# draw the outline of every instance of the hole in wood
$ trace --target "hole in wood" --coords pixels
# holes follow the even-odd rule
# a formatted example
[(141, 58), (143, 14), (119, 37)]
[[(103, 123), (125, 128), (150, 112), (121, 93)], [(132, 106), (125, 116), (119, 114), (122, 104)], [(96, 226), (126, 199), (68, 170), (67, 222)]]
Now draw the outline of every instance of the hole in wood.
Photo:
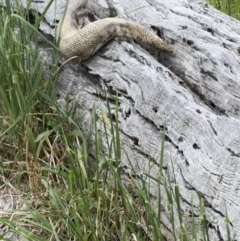
[(190, 40), (187, 40), (187, 44), (190, 46), (194, 44), (194, 41)]
[(158, 111), (158, 107), (154, 107), (152, 108), (155, 113), (159, 112)]
[(133, 139), (135, 145), (138, 145), (139, 143), (139, 139), (135, 137)]
[(207, 32), (212, 33), (210, 34), (214, 35), (214, 30), (211, 28), (207, 28)]
[(181, 135), (178, 139), (179, 142), (182, 142), (183, 141), (183, 137)]
[(203, 113), (198, 109), (195, 111), (199, 114)]
[(200, 149), (200, 148), (195, 142), (193, 145), (194, 150), (195, 149)]

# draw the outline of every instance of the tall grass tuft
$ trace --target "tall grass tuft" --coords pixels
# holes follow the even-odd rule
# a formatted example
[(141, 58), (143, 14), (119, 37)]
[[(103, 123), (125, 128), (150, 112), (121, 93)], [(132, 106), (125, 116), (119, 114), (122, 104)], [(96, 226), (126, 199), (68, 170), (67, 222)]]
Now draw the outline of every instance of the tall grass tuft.
[(208, 2), (219, 10), (237, 19), (240, 19), (240, 1), (238, 0), (207, 0), (207, 2)]
[[(1, 98), (0, 133), (1, 142), (0, 144), (1, 160), (3, 167), (2, 174), (5, 178), (19, 180), (25, 176), (24, 173), (29, 172), (29, 176), (34, 175), (38, 172), (41, 165), (39, 155), (38, 144), (35, 139), (39, 133), (48, 129), (48, 123), (53, 114), (53, 107), (55, 106), (54, 81), (54, 77), (47, 79), (44, 78), (45, 63), (41, 59), (38, 48), (38, 37), (32, 28), (23, 23), (20, 19), (13, 17), (13, 11), (8, 1), (5, 1), (6, 7), (1, 9), (0, 28), (1, 35), (0, 42), (0, 94)], [(28, 18), (28, 9), (25, 11), (17, 1), (16, 12), (17, 16), (20, 16)], [(36, 14), (35, 21), (39, 18)], [(18, 171), (14, 173), (13, 169)]]

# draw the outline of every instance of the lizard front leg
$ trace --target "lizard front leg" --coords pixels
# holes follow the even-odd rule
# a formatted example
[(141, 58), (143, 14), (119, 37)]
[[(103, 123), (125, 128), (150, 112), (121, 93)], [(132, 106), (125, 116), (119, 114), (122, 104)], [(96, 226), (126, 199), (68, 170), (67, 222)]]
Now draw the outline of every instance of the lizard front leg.
[(80, 29), (85, 26), (88, 22), (86, 22), (87, 20), (87, 18), (90, 12), (90, 5), (88, 0), (84, 0), (84, 1), (81, 5), (76, 8), (76, 9), (72, 14), (72, 16), (76, 24), (76, 28)]

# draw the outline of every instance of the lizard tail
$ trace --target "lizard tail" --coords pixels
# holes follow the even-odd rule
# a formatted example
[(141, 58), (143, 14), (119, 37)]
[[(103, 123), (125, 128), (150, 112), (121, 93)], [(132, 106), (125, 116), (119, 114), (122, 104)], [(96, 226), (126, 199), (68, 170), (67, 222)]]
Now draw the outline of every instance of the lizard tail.
[(67, 28), (62, 28), (61, 34), (60, 45), (60, 49), (63, 55), (69, 58), (73, 56), (79, 56), (80, 61), (84, 60), (88, 58), (95, 53), (104, 45), (109, 41), (115, 37), (125, 37), (132, 38), (138, 42), (142, 43), (143, 45), (147, 45), (156, 49), (164, 51), (171, 52), (171, 48), (159, 37), (153, 32), (148, 30), (139, 24), (119, 18), (105, 18), (91, 23), (80, 29), (76, 29), (71, 26), (67, 25)]
[(116, 26), (116, 36), (122, 37), (126, 37), (131, 38), (135, 40), (141, 44), (146, 45), (155, 49), (168, 52), (172, 52), (172, 50), (161, 38), (157, 36), (154, 32), (147, 29), (141, 25), (137, 23), (129, 21), (122, 19), (117, 19), (118, 23), (118, 24), (114, 25)]

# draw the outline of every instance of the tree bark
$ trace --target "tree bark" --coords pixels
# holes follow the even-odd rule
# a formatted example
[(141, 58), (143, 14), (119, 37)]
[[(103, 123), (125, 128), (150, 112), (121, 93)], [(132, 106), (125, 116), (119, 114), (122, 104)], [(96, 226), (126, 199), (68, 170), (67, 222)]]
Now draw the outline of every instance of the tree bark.
[[(198, 191), (202, 194), (206, 208), (207, 218), (210, 224), (210, 240), (226, 240), (225, 215), (225, 204), (231, 223), (230, 228), (232, 233), (236, 233), (236, 240), (240, 240), (240, 89), (240, 22), (214, 9), (206, 3), (192, 0), (140, 0), (130, 1), (126, 0), (118, 1), (114, 0), (110, 6), (115, 8), (118, 16), (133, 20), (155, 31), (173, 48), (174, 56), (164, 53), (154, 53), (154, 56), (135, 42), (122, 39), (114, 39), (93, 56), (74, 68), (70, 65), (65, 65), (58, 78), (57, 87), (58, 99), (63, 99), (68, 93), (74, 100), (81, 92), (81, 109), (86, 115), (86, 129), (89, 122), (91, 109), (95, 103), (100, 113), (101, 108), (106, 108), (105, 98), (101, 94), (105, 90), (112, 95), (117, 92), (121, 100), (119, 104), (119, 122), (122, 146), (122, 165), (129, 168), (128, 157), (138, 174), (149, 168), (149, 159), (152, 167), (150, 171), (151, 175), (158, 177), (158, 163), (160, 144), (164, 125), (166, 126), (165, 139), (164, 173), (171, 172), (180, 188), (183, 212), (188, 214), (191, 210), (190, 202), (192, 191)], [(65, 6), (65, 0), (59, 0), (51, 6), (39, 28), (43, 32), (54, 35), (54, 22), (60, 18)], [(108, 8), (108, 1), (102, 0), (97, 2), (101, 10), (100, 15), (104, 17), (111, 14)], [(49, 1), (43, 0), (32, 4), (32, 8), (42, 13)], [(157, 183), (151, 183), (151, 195), (156, 197), (157, 189)], [(170, 229), (167, 215), (162, 221), (164, 226)], [(198, 209), (196, 205), (195, 209), (196, 215)]]

